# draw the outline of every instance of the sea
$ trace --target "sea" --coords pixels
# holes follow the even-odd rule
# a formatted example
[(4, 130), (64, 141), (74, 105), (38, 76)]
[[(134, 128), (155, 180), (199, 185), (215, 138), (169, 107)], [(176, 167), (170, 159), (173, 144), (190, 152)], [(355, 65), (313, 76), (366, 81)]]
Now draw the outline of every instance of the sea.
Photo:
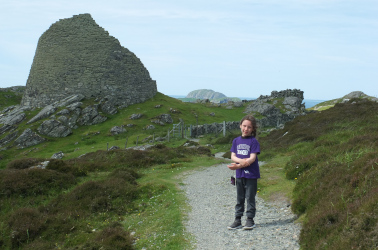
[[(320, 100), (308, 99), (304, 99), (303, 102), (305, 105), (305, 109), (310, 108), (314, 106), (319, 103), (327, 101), (328, 100)], [(244, 100), (254, 100), (258, 98), (244, 97), (238, 97), (239, 99)], [(174, 98), (184, 98), (187, 96), (177, 95), (167, 95)]]

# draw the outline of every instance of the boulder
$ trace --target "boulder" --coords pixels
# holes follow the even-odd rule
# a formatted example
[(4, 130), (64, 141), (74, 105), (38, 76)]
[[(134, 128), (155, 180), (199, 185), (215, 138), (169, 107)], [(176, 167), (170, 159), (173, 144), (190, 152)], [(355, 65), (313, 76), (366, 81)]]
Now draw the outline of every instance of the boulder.
[(57, 108), (52, 105), (48, 105), (42, 109), (39, 113), (27, 122), (27, 124), (30, 124), (36, 121), (46, 118), (50, 116), (56, 112)]
[(65, 137), (71, 134), (72, 134), (72, 130), (56, 120), (46, 120), (37, 128), (39, 129), (37, 129), (40, 134), (46, 135), (52, 137)]
[(82, 115), (78, 120), (77, 122), (81, 125), (92, 125), (101, 123), (108, 119), (106, 118), (108, 117), (101, 116), (98, 111), (98, 105), (94, 105), (86, 107), (82, 111)]
[(153, 125), (147, 125), (146, 128), (147, 130), (151, 130), (155, 129), (155, 126)]
[(172, 124), (173, 122), (173, 120), (170, 114), (162, 114), (156, 117), (152, 120), (150, 121), (157, 124), (164, 125), (167, 123)]
[(26, 111), (31, 109), (28, 107), (12, 106), (7, 108), (2, 111), (2, 115), (0, 117), (0, 124), (3, 124), (3, 126), (13, 126), (21, 122), (26, 117), (25, 112)]
[(116, 135), (126, 132), (126, 128), (125, 130), (123, 126), (118, 127), (120, 126), (114, 126), (110, 131), (112, 135)]
[(236, 102), (234, 102), (234, 107), (243, 107), (243, 103), (241, 100), (240, 102), (238, 101)]
[(37, 145), (47, 140), (34, 132), (29, 128), (28, 128), (14, 141), (14, 145), (18, 148), (22, 149), (27, 147)]
[(56, 153), (51, 156), (52, 159), (62, 159), (64, 157), (64, 153), (61, 151), (57, 153)]
[(113, 146), (108, 149), (109, 151), (112, 150), (116, 150), (121, 148), (117, 146)]
[(139, 119), (144, 115), (137, 113), (139, 114), (132, 114), (130, 117), (130, 119), (135, 120), (135, 119)]

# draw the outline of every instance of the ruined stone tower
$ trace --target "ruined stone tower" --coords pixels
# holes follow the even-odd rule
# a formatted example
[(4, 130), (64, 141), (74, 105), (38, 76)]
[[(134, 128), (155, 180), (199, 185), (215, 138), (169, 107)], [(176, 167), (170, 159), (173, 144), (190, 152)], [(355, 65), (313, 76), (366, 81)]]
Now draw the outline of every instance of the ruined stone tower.
[(124, 107), (131, 104), (142, 102), (154, 96), (157, 91), (156, 82), (151, 79), (148, 71), (137, 57), (126, 48), (122, 47), (117, 39), (111, 36), (93, 20), (90, 14), (80, 14), (69, 18), (60, 20), (50, 26), (48, 30), (43, 33), (39, 40), (34, 58), (26, 85), (26, 89), (20, 105), (36, 107), (42, 107), (55, 102), (73, 94), (82, 94), (87, 98), (105, 98), (105, 100), (112, 100), (112, 104)]

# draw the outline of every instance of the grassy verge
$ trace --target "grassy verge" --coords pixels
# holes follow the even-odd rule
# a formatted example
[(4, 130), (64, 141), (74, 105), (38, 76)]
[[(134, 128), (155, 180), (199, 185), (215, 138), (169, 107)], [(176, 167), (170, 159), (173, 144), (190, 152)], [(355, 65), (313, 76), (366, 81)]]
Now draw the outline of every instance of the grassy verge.
[(296, 180), (290, 180), (286, 178), (284, 168), (291, 156), (281, 154), (277, 154), (272, 158), (266, 161), (264, 165), (260, 166), (261, 178), (259, 181), (258, 195), (265, 200), (274, 205), (279, 205), (279, 206), (291, 204), (292, 198), (292, 193), (296, 183)]
[(199, 167), (206, 167), (218, 164), (223, 160), (212, 158), (205, 158), (195, 157), (189, 162), (156, 166), (148, 171), (138, 182), (146, 191), (144, 196), (137, 200), (138, 208), (133, 214), (125, 218), (123, 223), (126, 228), (131, 231), (136, 239), (136, 249), (191, 249), (191, 237), (185, 232), (184, 221), (191, 208), (186, 205), (185, 195), (181, 189), (182, 181), (180, 177), (183, 172), (193, 170)]

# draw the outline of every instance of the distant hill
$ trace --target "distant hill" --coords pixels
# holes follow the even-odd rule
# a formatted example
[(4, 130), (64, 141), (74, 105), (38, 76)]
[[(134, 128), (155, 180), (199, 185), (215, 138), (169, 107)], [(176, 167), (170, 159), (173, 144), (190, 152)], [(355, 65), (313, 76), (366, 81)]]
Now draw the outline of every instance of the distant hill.
[(184, 102), (196, 102), (199, 100), (208, 100), (213, 103), (226, 103), (230, 101), (236, 102), (240, 102), (241, 100), (240, 98), (234, 97), (228, 97), (220, 92), (216, 92), (212, 90), (208, 89), (198, 89), (200, 90), (195, 90), (190, 92), (185, 98), (177, 98)]
[(195, 90), (190, 92), (186, 97), (187, 98), (204, 99), (213, 99), (226, 98), (227, 96), (219, 92), (216, 92), (212, 90), (208, 89), (198, 89), (200, 90)]
[(355, 98), (364, 99), (368, 99), (372, 101), (378, 102), (378, 98), (377, 98), (370, 96), (367, 95), (361, 91), (354, 91), (340, 98), (330, 100), (319, 103), (308, 109), (311, 110), (319, 110), (317, 111), (325, 110), (327, 109), (335, 106), (335, 104), (340, 103), (348, 102), (351, 99)]

